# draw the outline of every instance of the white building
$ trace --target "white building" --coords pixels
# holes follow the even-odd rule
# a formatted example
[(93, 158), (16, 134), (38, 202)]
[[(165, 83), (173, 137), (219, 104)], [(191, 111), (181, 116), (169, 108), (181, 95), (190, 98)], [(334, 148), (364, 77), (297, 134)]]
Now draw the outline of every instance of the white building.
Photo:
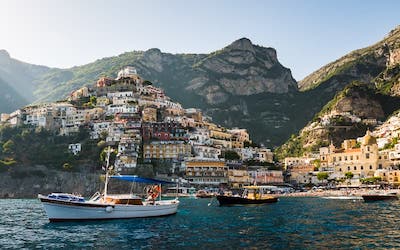
[(108, 105), (107, 108), (106, 115), (114, 115), (118, 113), (137, 113), (138, 111), (138, 107), (137, 105), (121, 104), (110, 104), (112, 105)]
[(210, 138), (210, 134), (208, 129), (201, 128), (197, 128), (197, 129), (189, 134), (189, 143), (193, 145), (212, 145), (212, 142)]
[(81, 153), (82, 148), (81, 143), (77, 143), (75, 144), (69, 144), (68, 148), (72, 154), (73, 153), (75, 155), (77, 155), (80, 151)]
[(199, 158), (218, 159), (218, 158), (221, 154), (221, 149), (209, 146), (203, 145), (193, 145), (193, 149), (195, 156)]
[(117, 80), (118, 79), (125, 77), (135, 76), (137, 75), (137, 71), (135, 67), (129, 66), (127, 66), (125, 67), (118, 72)]
[(133, 97), (133, 91), (126, 91), (122, 92), (111, 92), (107, 93), (107, 99), (108, 97), (111, 101), (114, 98), (124, 98)]

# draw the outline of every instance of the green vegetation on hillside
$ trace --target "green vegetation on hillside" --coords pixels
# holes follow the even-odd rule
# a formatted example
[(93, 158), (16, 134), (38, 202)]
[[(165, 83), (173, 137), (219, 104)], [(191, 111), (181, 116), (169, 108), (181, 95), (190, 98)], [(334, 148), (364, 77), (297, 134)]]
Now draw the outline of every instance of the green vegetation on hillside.
[[(44, 165), (51, 168), (62, 170), (73, 170), (77, 171), (86, 170), (94, 170), (98, 168), (99, 164), (99, 156), (101, 148), (97, 147), (96, 142), (89, 140), (89, 135), (87, 130), (83, 128), (74, 136), (56, 136), (51, 132), (47, 130), (25, 126), (19, 127), (0, 127), (0, 169), (2, 170), (39, 165)], [(82, 143), (82, 152), (77, 155), (73, 155), (68, 149), (68, 145), (74, 143)]]

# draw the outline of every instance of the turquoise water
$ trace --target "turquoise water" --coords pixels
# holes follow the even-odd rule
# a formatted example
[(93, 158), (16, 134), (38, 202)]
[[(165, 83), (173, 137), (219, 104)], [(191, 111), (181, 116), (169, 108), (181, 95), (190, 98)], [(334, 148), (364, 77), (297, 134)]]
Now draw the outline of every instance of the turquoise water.
[(30, 249), (37, 248), (57, 249), (61, 248), (74, 249), (90, 248), (103, 249), (218, 249), (225, 248), (230, 249), (249, 248), (272, 249), (337, 249), (400, 248), (400, 201), (369, 203), (361, 201), (335, 200), (327, 200), (319, 198), (282, 198), (275, 204), (247, 207), (219, 207), (216, 200), (211, 206), (207, 206), (209, 199), (181, 199), (181, 205), (177, 214), (169, 217), (92, 222), (76, 223), (49, 223), (38, 200), (8, 199), (0, 199), (0, 248)]

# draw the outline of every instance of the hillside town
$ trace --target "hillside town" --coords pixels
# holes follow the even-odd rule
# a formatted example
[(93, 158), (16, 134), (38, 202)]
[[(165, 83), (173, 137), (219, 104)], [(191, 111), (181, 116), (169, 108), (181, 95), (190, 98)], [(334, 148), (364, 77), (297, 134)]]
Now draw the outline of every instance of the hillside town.
[[(9, 126), (26, 126), (39, 127), (53, 132), (60, 136), (68, 136), (78, 133), (81, 128), (87, 128), (90, 132), (90, 139), (96, 141), (104, 141), (106, 145), (113, 147), (117, 153), (114, 165), (115, 170), (119, 172), (125, 172), (135, 168), (140, 164), (157, 162), (170, 167), (169, 174), (190, 185), (205, 187), (214, 187), (223, 186), (237, 188), (254, 183), (262, 184), (283, 183), (283, 172), (275, 167), (273, 163), (273, 154), (270, 149), (252, 143), (249, 134), (246, 129), (236, 128), (228, 129), (213, 123), (211, 118), (203, 114), (199, 109), (183, 107), (166, 96), (163, 90), (152, 85), (152, 83), (141, 78), (134, 67), (128, 66), (119, 71), (116, 78), (102, 77), (90, 87), (84, 87), (72, 92), (66, 100), (50, 103), (33, 105), (25, 107), (8, 114), (1, 114), (1, 124)], [(71, 154), (78, 155), (82, 150), (82, 143), (77, 141), (67, 146)]]
[(335, 147), (332, 142), (329, 146), (320, 148), (318, 153), (310, 154), (300, 157), (289, 157), (285, 158), (285, 171), (287, 181), (293, 184), (314, 185), (331, 185), (351, 187), (360, 187), (364, 185), (376, 185), (384, 183), (393, 186), (398, 186), (400, 183), (399, 179), (400, 175), (400, 143), (398, 143), (398, 139), (400, 128), (400, 117), (394, 116), (371, 133), (368, 129), (365, 136), (355, 139), (348, 139), (343, 141), (340, 147)]
[[(59, 136), (68, 136), (78, 133), (81, 127), (89, 129), (91, 140), (104, 142), (115, 149), (117, 153), (114, 165), (116, 171), (125, 172), (134, 169), (141, 164), (159, 163), (169, 167), (169, 177), (173, 176), (190, 186), (203, 187), (224, 187), (237, 188), (254, 183), (261, 184), (278, 184), (289, 183), (295, 186), (315, 186), (322, 185), (356, 187), (367, 184), (384, 183), (395, 186), (400, 185), (400, 144), (398, 140), (400, 129), (400, 114), (394, 114), (385, 123), (363, 120), (365, 124), (377, 126), (374, 131), (368, 131), (364, 137), (344, 140), (339, 148), (332, 143), (326, 147), (321, 147), (318, 152), (312, 152), (300, 157), (285, 157), (282, 170), (274, 163), (272, 150), (251, 142), (250, 136), (246, 129), (238, 128), (227, 129), (212, 122), (212, 118), (203, 114), (201, 110), (194, 108), (183, 108), (181, 104), (173, 101), (164, 93), (163, 89), (155, 87), (151, 82), (140, 77), (135, 68), (128, 66), (119, 71), (116, 78), (102, 77), (90, 87), (84, 87), (72, 92), (66, 100), (24, 107), (9, 114), (1, 114), (0, 124), (14, 127), (23, 125), (42, 128), (54, 132)], [(354, 122), (361, 122), (361, 119), (349, 113), (339, 114), (334, 113), (325, 116), (321, 121), (321, 126), (329, 126), (330, 120), (339, 115), (348, 117)], [(71, 154), (78, 155), (82, 150), (82, 144), (78, 141), (67, 146)]]

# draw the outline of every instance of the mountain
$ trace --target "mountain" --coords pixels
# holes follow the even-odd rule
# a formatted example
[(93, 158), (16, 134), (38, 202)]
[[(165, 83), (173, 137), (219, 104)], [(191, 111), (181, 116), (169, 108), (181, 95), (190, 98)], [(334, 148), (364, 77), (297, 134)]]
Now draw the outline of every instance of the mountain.
[[(45, 68), (35, 73), (29, 72), (23, 73), (27, 81), (16, 81), (30, 84), (30, 87), (23, 88), (29, 102), (33, 100), (37, 102), (54, 101), (64, 98), (72, 91), (83, 86), (92, 86), (99, 77), (104, 75), (113, 76), (121, 68), (128, 65), (136, 67), (138, 73), (158, 86), (163, 88), (170, 97), (188, 107), (196, 107), (202, 109), (218, 123), (227, 126), (245, 126), (252, 134), (256, 135), (255, 140), (270, 145), (278, 145), (288, 135), (288, 130), (292, 133), (302, 127), (310, 116), (296, 120), (296, 112), (301, 111), (293, 106), (299, 93), (297, 87), (297, 83), (293, 78), (290, 71), (279, 63), (275, 49), (254, 45), (248, 38), (242, 38), (220, 50), (209, 54), (176, 54), (164, 53), (157, 49), (150, 49), (146, 51), (136, 51), (124, 53), (118, 56), (100, 59), (92, 63), (67, 69)], [(28, 64), (19, 62), (21, 69)], [(18, 60), (10, 59), (16, 65)], [(7, 66), (0, 65), (8, 70)], [(8, 82), (13, 82), (11, 78)]]
[(7, 112), (11, 112), (15, 110), (15, 107), (21, 107), (29, 103), (29, 102), (7, 83), (2, 79), (0, 77), (0, 89), (2, 90), (0, 93), (0, 111)]
[[(165, 53), (156, 48), (145, 51), (137, 51), (127, 52), (117, 56), (100, 59), (88, 64), (67, 69), (58, 69), (26, 64), (13, 59), (9, 59), (26, 71), (22, 75), (26, 78), (25, 82), (17, 79), (15, 84), (10, 77), (4, 77), (4, 71), (10, 71), (7, 65), (0, 64), (0, 75), (11, 87), (20, 82), (30, 86), (23, 88), (15, 88), (21, 96), (25, 97), (28, 103), (32, 100), (36, 102), (53, 101), (64, 98), (72, 91), (83, 86), (92, 86), (101, 75), (114, 76), (119, 69), (128, 65), (136, 67), (139, 74), (159, 87), (165, 89), (167, 95), (187, 107), (197, 107), (213, 118), (216, 123), (229, 127), (243, 127), (248, 129), (255, 141), (270, 147), (281, 145), (293, 134), (292, 138), (312, 120), (319, 120), (325, 106), (351, 84), (357, 82), (372, 88), (375, 96), (370, 96), (363, 101), (368, 104), (370, 97), (379, 99), (377, 106), (382, 105), (383, 116), (364, 117), (369, 118), (385, 119), (394, 106), (384, 100), (395, 100), (400, 93), (400, 84), (399, 79), (400, 67), (398, 63), (400, 56), (399, 43), (400, 29), (396, 28), (381, 41), (369, 47), (352, 52), (312, 73), (297, 84), (289, 69), (279, 63), (275, 49), (256, 45), (246, 38), (242, 38), (219, 50), (208, 54), (175, 54)], [(355, 102), (351, 102), (350, 108), (346, 108), (350, 114)], [(28, 66), (35, 70), (25, 70)], [(358, 89), (357, 84), (350, 89)], [(21, 90), (26, 93), (22, 95)]]
[(0, 50), (0, 87), (2, 91), (0, 93), (0, 112), (11, 112), (20, 107), (36, 100), (33, 94), (35, 87), (34, 81), (40, 76), (47, 72), (49, 69), (48, 67), (29, 64), (11, 58), (8, 52), (4, 50)]
[(321, 146), (326, 145), (331, 141), (338, 146), (344, 139), (357, 137), (365, 134), (366, 129), (373, 129), (376, 125), (373, 120), (380, 122), (385, 121), (392, 113), (400, 108), (400, 28), (400, 26), (393, 30), (381, 41), (371, 46), (352, 52), (314, 72), (298, 83), (302, 92), (317, 91), (321, 93), (337, 93), (333, 99), (327, 103), (301, 131), (298, 135), (294, 135), (283, 145), (277, 151), (278, 157), (282, 158), (289, 155), (298, 155), (316, 150)]

